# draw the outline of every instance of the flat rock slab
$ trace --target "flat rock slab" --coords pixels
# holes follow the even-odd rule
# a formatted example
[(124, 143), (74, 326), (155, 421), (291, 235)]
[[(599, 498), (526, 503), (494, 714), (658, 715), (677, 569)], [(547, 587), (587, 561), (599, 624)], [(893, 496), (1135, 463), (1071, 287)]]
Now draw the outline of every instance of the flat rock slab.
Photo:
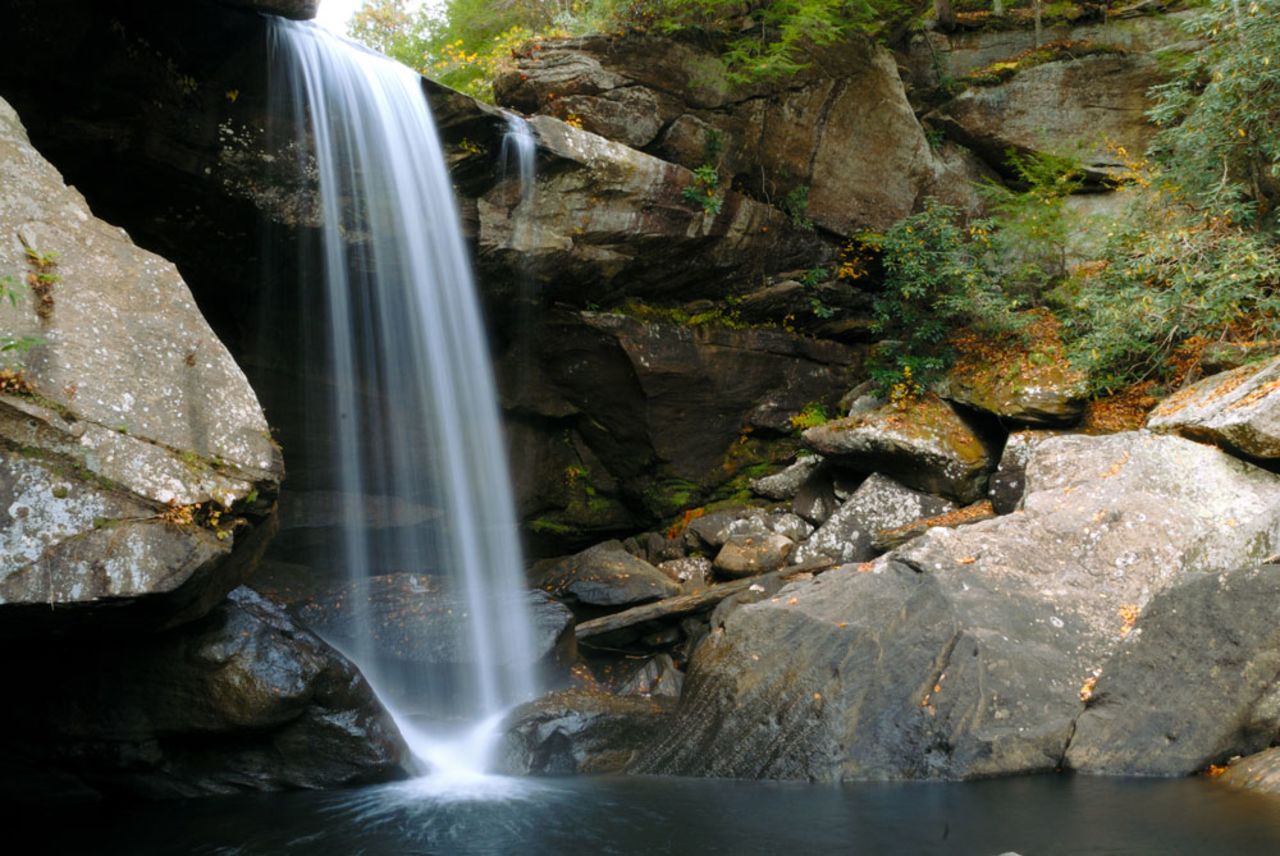
[(1142, 612), (1157, 594), (1196, 573), (1216, 574), (1255, 564), (1280, 545), (1280, 478), (1210, 447), (1179, 438), (1136, 432), (1098, 437), (1064, 435), (1036, 444), (1029, 458), (1023, 511), (956, 529), (935, 529), (870, 564), (843, 567), (784, 588), (771, 598), (732, 611), (694, 655), (672, 729), (631, 767), (638, 772), (820, 780), (981, 777), (1059, 768), (1084, 705), (1081, 690), (1128, 638), (1132, 611)]
[(1153, 431), (1176, 434), (1221, 446), (1260, 460), (1280, 459), (1280, 358), (1260, 366), (1245, 366), (1204, 379), (1174, 394), (1159, 404), (1148, 418), (1147, 427)]
[(878, 472), (891, 477), (910, 488), (968, 503), (983, 497), (988, 472), (996, 466), (993, 456), (978, 436), (947, 402), (934, 397), (928, 397), (903, 407), (888, 405), (870, 412), (832, 421), (804, 431), (805, 443), (838, 464), (866, 473)]

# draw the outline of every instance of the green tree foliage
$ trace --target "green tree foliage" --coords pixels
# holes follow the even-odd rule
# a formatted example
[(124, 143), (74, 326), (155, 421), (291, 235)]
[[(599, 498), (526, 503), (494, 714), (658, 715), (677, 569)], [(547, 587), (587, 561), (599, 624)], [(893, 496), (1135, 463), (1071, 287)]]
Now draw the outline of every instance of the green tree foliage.
[(947, 343), (950, 333), (964, 326), (996, 335), (1008, 334), (1018, 328), (1014, 305), (1001, 290), (992, 270), (991, 222), (975, 220), (964, 227), (958, 210), (929, 198), (922, 211), (899, 222), (882, 235), (864, 235), (863, 243), (879, 253), (884, 272), (883, 287), (873, 298), (874, 329), (883, 339), (872, 367), (872, 377), (883, 392), (907, 383), (911, 393), (936, 381), (949, 365), (952, 357)]
[(491, 97), (491, 80), (513, 49), (534, 38), (594, 31), (646, 30), (667, 33), (698, 33), (721, 44), (726, 79), (739, 82), (782, 76), (805, 68), (809, 49), (831, 43), (853, 32), (874, 36), (909, 20), (921, 0), (633, 0), (452, 0), (414, 12), (410, 0), (366, 0), (350, 27), (353, 38), (441, 81), (480, 97)]
[(1207, 11), (1189, 22), (1190, 34), (1205, 41), (1205, 47), (1194, 54), (1175, 80), (1154, 90), (1159, 102), (1150, 115), (1162, 128), (1152, 152), (1189, 202), (1213, 215), (1227, 215), (1233, 222), (1260, 224), (1280, 203), (1280, 67), (1280, 0), (1239, 1), (1215, 0)]
[(1189, 27), (1204, 43), (1175, 80), (1155, 90), (1158, 102), (1151, 115), (1162, 128), (1138, 178), (1145, 187), (1130, 217), (1110, 234), (1103, 268), (1081, 284), (1070, 307), (1078, 362), (1088, 371), (1097, 390), (1113, 389), (1161, 373), (1175, 347), (1190, 338), (1266, 338), (1280, 336), (1280, 239), (1275, 222), (1280, 165), (1280, 0), (1233, 4), (1230, 0), (1215, 0)]
[(1066, 199), (1083, 185), (1083, 174), (1078, 164), (1070, 159), (1043, 153), (1026, 154), (1011, 150), (1006, 153), (1006, 162), (1017, 178), (1014, 190), (998, 183), (990, 182), (979, 188), (997, 225), (992, 237), (997, 268), (1004, 292), (1022, 304), (1039, 305), (1049, 290), (1067, 275), (1067, 249), (1070, 227), (1066, 212)]

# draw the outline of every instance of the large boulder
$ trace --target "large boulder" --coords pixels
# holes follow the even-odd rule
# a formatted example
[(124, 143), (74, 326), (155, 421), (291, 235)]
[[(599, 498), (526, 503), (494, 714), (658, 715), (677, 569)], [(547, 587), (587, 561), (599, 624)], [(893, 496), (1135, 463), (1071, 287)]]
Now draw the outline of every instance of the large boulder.
[(872, 411), (832, 421), (806, 430), (803, 436), (806, 444), (834, 462), (862, 472), (881, 472), (914, 489), (951, 498), (965, 504), (983, 496), (988, 473), (997, 463), (986, 444), (964, 419), (945, 401), (929, 396), (904, 406), (887, 405)]
[(922, 518), (928, 518), (955, 510), (955, 505), (940, 498), (908, 488), (883, 475), (873, 474), (864, 481), (849, 499), (795, 552), (795, 562), (800, 563), (822, 556), (840, 563), (863, 562), (873, 558), (880, 552), (873, 547), (874, 536), (881, 530), (897, 529)]
[(553, 596), (572, 603), (593, 607), (611, 608), (631, 606), (680, 594), (679, 585), (651, 564), (628, 553), (618, 541), (603, 543), (549, 565), (539, 576), (538, 585)]
[(581, 121), (584, 128), (690, 168), (713, 162), (758, 197), (779, 200), (803, 186), (808, 191), (802, 215), (833, 231), (845, 233), (864, 228), (883, 229), (909, 213), (923, 195), (952, 195), (961, 205), (975, 202), (965, 183), (949, 181), (957, 166), (935, 156), (907, 100), (893, 54), (860, 37), (815, 50), (810, 67), (777, 83), (731, 84), (714, 53), (698, 45), (648, 33), (546, 40), (516, 56), (514, 66), (497, 78), (495, 90), (499, 103), (529, 113), (547, 113)]
[(265, 599), (242, 586), (202, 620), (158, 635), (111, 646), (78, 646), (73, 650), (51, 650), (17, 665), (9, 686), (24, 702), (4, 706), (6, 742), (0, 753), (31, 761), (31, 756), (99, 791), (149, 797), (181, 797), (249, 791), (342, 786), (398, 778), (409, 755), (392, 721), (352, 664)]
[(1166, 78), (1157, 59), (1145, 55), (1105, 54), (1041, 64), (1023, 71), (997, 86), (971, 87), (930, 115), (930, 119), (942, 127), (955, 139), (972, 149), (997, 169), (1004, 169), (1007, 150), (1042, 152), (1079, 161), (1094, 174), (1107, 174), (1127, 169), (1116, 147), (1135, 155), (1146, 150), (1156, 129), (1145, 118), (1151, 104), (1146, 92)]
[(1220, 573), (1258, 562), (1280, 546), (1280, 478), (1213, 449), (1178, 438), (1138, 432), (1101, 437), (1059, 436), (1033, 446), (1023, 511), (956, 529), (935, 529), (869, 565), (845, 566), (806, 582), (795, 582), (772, 598), (733, 610), (693, 657), (674, 725), (633, 767), (642, 772), (829, 780), (864, 778), (968, 778), (1056, 769), (1062, 762), (1090, 683), (1125, 640), (1130, 616), (1190, 573)]
[(1232, 787), (1249, 790), (1254, 790), (1267, 794), (1280, 794), (1280, 747), (1273, 747), (1235, 761), (1222, 773), (1220, 781)]
[(1148, 418), (1147, 427), (1154, 431), (1179, 434), (1189, 438), (1218, 445), (1256, 459), (1274, 460), (1280, 457), (1280, 358), (1260, 366), (1248, 365), (1204, 379), (1183, 389), (1161, 402)]
[(1134, 611), (1124, 618), (1134, 626), (1095, 682), (1086, 711), (1079, 717), (1066, 756), (1066, 765), (1080, 771), (1118, 775), (1187, 775), (1232, 757), (1264, 750), (1280, 735), (1280, 627), (1275, 620), (1275, 604), (1280, 601), (1280, 566), (1268, 565), (1220, 573), (1194, 574), (1153, 598), (1140, 616)]
[(499, 748), (497, 767), (502, 772), (520, 775), (556, 775), (618, 772), (626, 768), (645, 745), (655, 740), (669, 723), (670, 705), (646, 695), (615, 696), (600, 691), (568, 690), (550, 694), (516, 709), (505, 719), (503, 740)]
[(0, 100), (0, 273), (31, 286), (27, 300), (0, 306), (0, 340), (33, 340), (30, 351), (8, 358), (21, 381), (0, 395), (0, 613), (5, 634), (81, 629), (88, 613), (133, 630), (169, 626), (200, 616), (243, 579), (271, 531), (274, 498), (284, 471), (258, 400), (239, 368), (204, 320), (173, 264), (136, 247), (124, 232), (94, 217), (85, 202), (32, 147), (13, 109)]

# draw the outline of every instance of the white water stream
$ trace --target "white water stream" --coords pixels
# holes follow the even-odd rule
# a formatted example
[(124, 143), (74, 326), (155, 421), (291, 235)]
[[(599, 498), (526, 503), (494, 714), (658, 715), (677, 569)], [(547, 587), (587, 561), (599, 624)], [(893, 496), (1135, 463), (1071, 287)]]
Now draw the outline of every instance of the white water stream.
[[(415, 752), (444, 785), (473, 780), (484, 772), (501, 712), (536, 695), (532, 635), (509, 475), (486, 339), (450, 179), (420, 79), (408, 69), (312, 25), (274, 19), (271, 26), (273, 47), (295, 115), (307, 123), (297, 134), (312, 139), (323, 220), (324, 287), (327, 307), (323, 323), (331, 385), (322, 414), (337, 433), (336, 467), (341, 495), (343, 560), (352, 577), (355, 596), (368, 598), (368, 576), (396, 571), (445, 570), (466, 637), (453, 647), (467, 651), (467, 665), (428, 693), (448, 695), (450, 713), (476, 724), (452, 738), (418, 730), (404, 711), (395, 714)], [(379, 527), (370, 515), (368, 497), (391, 497), (441, 506), (443, 526), (439, 534), (417, 527)], [(373, 627), (362, 628), (352, 654), (377, 691), (382, 680)], [(532, 164), (531, 149), (516, 162)]]

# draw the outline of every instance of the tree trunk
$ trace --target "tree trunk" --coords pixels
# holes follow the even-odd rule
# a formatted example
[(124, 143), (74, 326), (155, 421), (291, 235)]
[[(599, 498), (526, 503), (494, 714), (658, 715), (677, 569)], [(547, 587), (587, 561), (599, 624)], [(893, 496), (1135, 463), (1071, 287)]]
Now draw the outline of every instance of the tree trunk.
[(950, 31), (954, 29), (956, 24), (956, 19), (954, 10), (952, 6), (951, 0), (934, 0), (934, 9), (939, 29), (946, 31)]

